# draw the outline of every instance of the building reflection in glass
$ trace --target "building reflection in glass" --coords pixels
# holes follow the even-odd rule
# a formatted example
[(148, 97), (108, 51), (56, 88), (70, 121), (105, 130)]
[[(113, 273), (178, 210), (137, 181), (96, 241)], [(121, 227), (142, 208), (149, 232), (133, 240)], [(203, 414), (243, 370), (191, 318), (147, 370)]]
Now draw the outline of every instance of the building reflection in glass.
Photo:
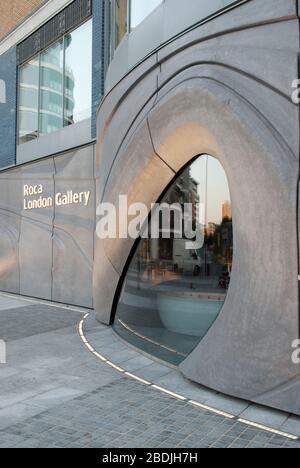
[(64, 60), (63, 39), (50, 47), (41, 54), (40, 73), (40, 135), (48, 134), (57, 131), (63, 127), (63, 74)]
[(87, 119), (91, 117), (92, 99), (92, 21), (90, 20), (72, 32), (66, 35), (64, 43), (65, 47), (64, 93), (64, 126), (68, 126)]
[(125, 35), (126, 35), (128, 27), (128, 0), (116, 0), (115, 3), (115, 22), (114, 33), (115, 37), (114, 38), (114, 46), (116, 49)]
[(92, 20), (89, 20), (70, 33), (65, 36), (19, 68), (19, 95), (18, 110), (19, 144), (25, 143), (44, 135), (52, 133), (79, 122), (91, 118), (92, 98)]
[(196, 217), (197, 203), (202, 203), (205, 208), (205, 236), (202, 248), (198, 250), (186, 250), (186, 239), (175, 237), (171, 223), (169, 239), (142, 239), (127, 274), (118, 307), (114, 326), (117, 332), (128, 341), (148, 353), (173, 364), (177, 365), (186, 358), (206, 334), (218, 316), (224, 303), (229, 285), (232, 267), (233, 245), (232, 218), (229, 188), (225, 172), (219, 161), (207, 155), (198, 158), (176, 180), (162, 202), (173, 203), (191, 203)]
[(19, 143), (25, 143), (35, 139), (38, 137), (39, 125), (39, 119), (38, 115), (39, 107), (39, 56), (36, 56), (21, 68), (20, 66), (19, 77), (19, 118), (18, 122), (19, 130)]

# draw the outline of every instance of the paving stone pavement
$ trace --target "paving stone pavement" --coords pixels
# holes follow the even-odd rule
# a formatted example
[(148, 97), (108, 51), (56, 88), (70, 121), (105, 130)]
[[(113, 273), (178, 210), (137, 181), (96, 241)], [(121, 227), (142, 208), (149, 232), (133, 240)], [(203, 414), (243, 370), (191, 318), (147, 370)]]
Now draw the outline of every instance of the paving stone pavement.
[[(82, 313), (48, 306), (44, 304), (27, 304), (2, 310), (0, 297), (0, 340), (2, 331), (7, 338), (7, 351), (8, 361), (6, 365), (0, 365), (0, 448), (62, 448), (66, 447), (83, 448), (217, 448), (300, 448), (300, 443), (242, 424), (194, 407), (188, 403), (180, 401), (129, 379), (95, 358), (83, 345), (78, 336), (77, 325), (82, 318)], [(91, 323), (88, 331), (96, 336), (98, 332)], [(127, 359), (132, 358), (132, 350), (126, 347)], [(112, 346), (111, 351), (117, 353), (107, 334), (108, 344)], [(163, 375), (163, 365), (160, 370)]]

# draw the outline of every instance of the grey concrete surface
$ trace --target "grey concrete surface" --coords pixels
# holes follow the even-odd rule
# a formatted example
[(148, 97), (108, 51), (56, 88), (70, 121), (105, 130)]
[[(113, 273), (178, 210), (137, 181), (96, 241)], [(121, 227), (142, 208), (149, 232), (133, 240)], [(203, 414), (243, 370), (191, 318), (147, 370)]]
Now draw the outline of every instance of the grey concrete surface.
[(94, 166), (94, 146), (89, 146), (73, 153), (64, 155), (58, 158), (54, 158), (55, 172), (54, 180), (56, 193), (64, 193), (69, 190), (81, 192), (90, 191), (90, 196), (88, 206), (81, 205), (61, 206), (56, 207), (54, 222), (53, 263), (53, 276), (52, 297), (54, 301), (89, 307), (93, 307), (92, 277), (93, 271), (94, 249), (95, 215), (95, 189)]
[[(201, 28), (208, 39), (235, 31), (256, 27), (270, 21), (277, 22), (295, 17), (297, 13), (297, 0), (270, 0), (258, 1), (253, 5), (253, 0), (244, 1), (233, 10), (215, 17), (213, 22), (205, 20), (213, 13), (230, 4), (232, 0), (211, 0), (207, 2), (200, 2), (196, 0), (189, 0), (188, 6), (179, 0), (165, 0), (162, 4), (137, 27), (131, 33), (125, 37), (115, 52), (114, 59), (110, 65), (106, 79), (106, 92), (110, 91), (130, 71), (148, 55), (156, 49), (161, 48), (162, 44), (169, 42), (162, 52), (177, 48), (172, 38), (189, 29), (193, 32), (196, 25), (203, 21)], [(185, 43), (184, 34), (182, 34), (182, 40), (179, 39), (178, 44)]]
[[(84, 448), (128, 448), (132, 447), (157, 448), (196, 448), (200, 447), (231, 448), (299, 448), (300, 444), (264, 431), (218, 416), (177, 400), (126, 378), (94, 357), (81, 342), (77, 330), (77, 324), (82, 319), (84, 312), (69, 310), (28, 301), (0, 296), (0, 338), (3, 329), (7, 335), (8, 363), (0, 366), (0, 448), (7, 448)], [(92, 314), (83, 327), (88, 338), (101, 351), (102, 347), (112, 358), (123, 355), (124, 364), (130, 367), (130, 361), (140, 359), (139, 374), (151, 375), (159, 380), (164, 373), (172, 373), (170, 382), (175, 382), (174, 371), (140, 355), (118, 339), (110, 329), (99, 324)], [(286, 419), (285, 426), (299, 432), (299, 418)]]
[[(254, 0), (187, 32), (156, 51), (115, 86), (106, 97), (98, 115), (97, 175), (97, 195), (101, 201), (103, 193), (108, 201), (120, 186), (131, 193), (143, 186), (143, 199), (156, 202), (150, 183), (147, 187), (143, 182), (152, 173), (149, 169), (153, 155), (148, 152), (147, 140), (151, 139), (156, 155), (172, 172), (176, 173), (196, 155), (208, 153), (220, 160), (228, 177), (234, 217), (234, 262), (230, 288), (223, 310), (205, 338), (181, 366), (182, 373), (190, 379), (221, 392), (289, 412), (300, 414), (299, 386), (300, 368), (291, 361), (292, 343), (298, 336), (299, 311), (298, 278), (297, 200), (299, 159), (299, 108), (291, 102), (291, 84), (298, 75), (299, 23), (295, 1)], [(106, 263), (95, 262), (94, 289), (96, 312), (99, 320), (107, 324), (110, 320), (108, 304), (112, 304), (116, 290), (113, 283), (102, 295), (100, 280), (108, 274), (121, 275), (131, 250), (130, 242), (118, 240), (106, 242), (96, 241), (96, 258), (101, 259), (101, 252), (105, 251)], [(166, 186), (166, 179), (157, 172), (156, 191), (162, 193)], [(127, 167), (127, 161), (131, 161), (131, 171), (126, 173), (124, 186), (116, 173)], [(131, 148), (140, 148), (135, 156), (136, 164), (132, 163), (133, 151), (128, 151), (128, 139)], [(153, 73), (157, 75), (156, 95), (150, 83)], [(107, 149), (112, 133), (115, 137), (112, 152)], [(144, 112), (138, 128), (134, 125), (141, 113), (142, 108)], [(124, 124), (124, 111), (130, 108), (130, 115)], [(114, 161), (122, 163), (122, 167), (114, 169)], [(149, 162), (142, 167), (139, 161), (144, 159)], [(138, 81), (136, 88), (133, 81), (137, 77)], [(120, 127), (120, 138), (115, 130)], [(121, 252), (117, 259), (114, 252)]]
[[(0, 290), (15, 293), (87, 307), (93, 307), (92, 277), (93, 273), (95, 218), (94, 146), (90, 145), (81, 149), (45, 159), (1, 172), (0, 181)], [(43, 184), (43, 197), (51, 197), (53, 202), (51, 207), (32, 210), (24, 210), (23, 202), (24, 200), (23, 185), (38, 185)], [(58, 192), (65, 193), (69, 190), (74, 192), (89, 191), (90, 195), (88, 206), (78, 205), (56, 206), (53, 199)], [(39, 195), (26, 198), (28, 199), (39, 199)]]
[(107, 89), (111, 89), (125, 74), (146, 56), (176, 35), (178, 35), (195, 24), (205, 20), (210, 16), (214, 14), (233, 3), (237, 3), (233, 0), (211, 0), (207, 2), (200, 2), (197, 0), (189, 0), (188, 9), (185, 3), (180, 0), (163, 0), (161, 4), (146, 17), (143, 22), (136, 26), (129, 35), (126, 35), (114, 54), (114, 59), (110, 66), (107, 76)]
[(92, 140), (92, 136), (91, 119), (87, 119), (50, 134), (23, 144), (17, 146), (17, 164), (21, 164), (63, 152), (84, 145), (89, 144)]

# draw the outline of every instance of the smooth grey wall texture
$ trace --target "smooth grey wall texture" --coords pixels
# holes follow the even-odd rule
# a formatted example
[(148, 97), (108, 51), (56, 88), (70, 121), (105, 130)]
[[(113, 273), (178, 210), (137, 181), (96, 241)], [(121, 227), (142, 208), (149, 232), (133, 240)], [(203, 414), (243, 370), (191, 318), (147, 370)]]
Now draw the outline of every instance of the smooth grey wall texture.
[[(298, 75), (299, 25), (296, 0), (252, 0), (169, 43), (134, 69), (106, 96), (98, 116), (98, 142), (96, 155), (97, 201), (116, 202), (119, 193), (128, 195), (130, 201), (149, 203), (156, 201), (166, 186), (183, 166), (198, 154), (208, 153), (218, 158), (226, 169), (232, 198), (234, 223), (234, 266), (229, 293), (221, 314), (198, 347), (180, 367), (184, 375), (195, 381), (225, 393), (300, 414), (300, 368), (291, 361), (292, 343), (299, 335), (297, 203), (299, 164), (299, 110), (291, 99), (291, 84)], [(113, 301), (133, 245), (131, 240), (102, 240), (96, 239), (94, 277), (94, 299), (98, 320), (104, 323), (111, 323)]]
[[(94, 146), (89, 146), (76, 151), (45, 159), (0, 173), (0, 290), (81, 306), (92, 307), (92, 280), (94, 245), (95, 215)], [(51, 197), (60, 192), (65, 193), (69, 190), (76, 192), (87, 191), (91, 192), (88, 206), (78, 205), (56, 206), (28, 211), (23, 206), (23, 184), (33, 185), (42, 184), (44, 189), (43, 197)]]
[(114, 59), (109, 68), (106, 78), (106, 89), (109, 90), (133, 67), (161, 45), (182, 32), (196, 24), (210, 17), (220, 11), (235, 4), (244, 2), (250, 0), (217, 0), (188, 0), (188, 2), (180, 0), (162, 0), (160, 5), (134, 29), (123, 40), (115, 52)]
[[(16, 92), (17, 82), (16, 49), (14, 46), (4, 54), (0, 56), (0, 79), (5, 85), (5, 89), (1, 87), (2, 92), (0, 98), (0, 139), (1, 143), (0, 148), (0, 169), (15, 164), (15, 156), (16, 146), (15, 142), (16, 126)], [(1, 96), (5, 90), (5, 96)]]

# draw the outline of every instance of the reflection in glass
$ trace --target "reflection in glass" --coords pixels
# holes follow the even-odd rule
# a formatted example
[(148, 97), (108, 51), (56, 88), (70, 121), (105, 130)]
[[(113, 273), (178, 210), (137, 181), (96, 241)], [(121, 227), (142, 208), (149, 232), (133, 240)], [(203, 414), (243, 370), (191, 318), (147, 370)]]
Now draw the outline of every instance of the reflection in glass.
[(92, 99), (92, 20), (89, 20), (73, 32), (68, 34), (19, 69), (19, 98), (18, 109), (19, 131), (18, 144), (24, 143), (43, 135), (49, 134), (70, 125), (91, 117)]
[(116, 49), (118, 45), (119, 45), (124, 36), (126, 35), (128, 27), (127, 22), (127, 16), (128, 0), (116, 0), (115, 3), (115, 34), (114, 43)]
[(137, 0), (131, 0), (131, 17), (130, 22), (131, 28), (135, 28), (137, 26), (163, 1), (161, 0), (149, 0), (145, 1)]
[(19, 143), (24, 143), (32, 140), (38, 138), (38, 104), (39, 82), (39, 55), (20, 68), (19, 75)]
[(65, 82), (64, 127), (91, 117), (92, 96), (92, 21), (89, 21), (71, 33), (65, 36)]
[(40, 134), (42, 135), (51, 133), (62, 128), (63, 124), (63, 68), (64, 64), (63, 51), (63, 41), (61, 40), (41, 54), (40, 85)]
[(232, 218), (229, 188), (225, 172), (219, 161), (210, 156), (201, 156), (186, 169), (174, 183), (162, 201), (167, 203), (192, 204), (195, 217), (197, 204), (203, 204), (205, 215), (205, 233), (203, 246), (198, 250), (186, 250), (186, 238), (177, 238), (171, 224), (169, 239), (162, 235), (160, 239), (142, 239), (128, 271), (118, 307), (114, 326), (117, 332), (131, 343), (147, 352), (173, 364), (177, 365), (186, 358), (206, 334), (220, 312), (225, 300), (230, 281), (232, 266), (233, 245)]

